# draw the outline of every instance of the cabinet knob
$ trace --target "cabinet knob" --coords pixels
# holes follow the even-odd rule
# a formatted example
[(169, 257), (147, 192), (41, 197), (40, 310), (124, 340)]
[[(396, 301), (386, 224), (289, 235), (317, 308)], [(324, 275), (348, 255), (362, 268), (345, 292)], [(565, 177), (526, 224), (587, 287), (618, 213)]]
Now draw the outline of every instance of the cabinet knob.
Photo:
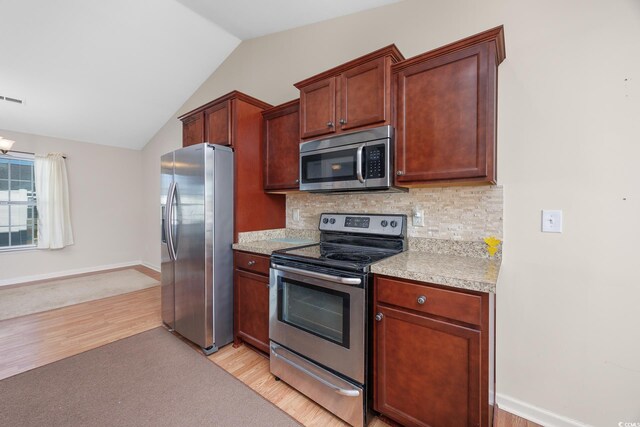
[(396, 175), (400, 176), (404, 175), (404, 171), (398, 170), (396, 173)]
[(295, 182), (297, 184), (299, 184), (300, 180), (298, 179), (296, 179)]
[(424, 296), (419, 296), (417, 299), (417, 303), (421, 305), (423, 305), (426, 301), (426, 297)]
[(252, 260), (250, 260), (247, 265), (250, 266), (252, 266), (256, 264), (256, 261)]
[(344, 119), (340, 119), (340, 121), (339, 121), (341, 125), (343, 125), (347, 123), (348, 122)]
[(327, 122), (327, 127), (331, 128), (334, 127), (334, 123), (332, 121), (328, 121), (330, 122)]
[(375, 317), (376, 322), (377, 321), (381, 321), (383, 319), (384, 315), (381, 313), (377, 313)]

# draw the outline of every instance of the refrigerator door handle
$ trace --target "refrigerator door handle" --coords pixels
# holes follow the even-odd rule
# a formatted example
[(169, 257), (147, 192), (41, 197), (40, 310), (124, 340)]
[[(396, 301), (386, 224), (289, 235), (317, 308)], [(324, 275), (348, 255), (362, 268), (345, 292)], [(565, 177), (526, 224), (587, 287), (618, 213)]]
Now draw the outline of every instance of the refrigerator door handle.
[(176, 186), (175, 182), (171, 182), (168, 193), (166, 207), (165, 233), (167, 237), (167, 245), (169, 256), (172, 261), (176, 261), (176, 256), (174, 244), (173, 233), (173, 227), (174, 199), (176, 190)]

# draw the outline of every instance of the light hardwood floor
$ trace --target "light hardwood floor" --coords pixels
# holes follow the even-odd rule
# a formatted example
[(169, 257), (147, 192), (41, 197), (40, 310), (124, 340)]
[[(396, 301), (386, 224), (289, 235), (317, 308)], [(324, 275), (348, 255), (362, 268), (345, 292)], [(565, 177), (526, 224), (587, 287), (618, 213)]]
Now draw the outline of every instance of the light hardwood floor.
[[(7, 320), (0, 321), (0, 379), (5, 378), (109, 343), (162, 325), (160, 313), (160, 287), (154, 287), (134, 292)], [(306, 426), (347, 426), (342, 421), (283, 382), (277, 382), (269, 372), (268, 358), (245, 345), (234, 348), (230, 344), (208, 358)], [(538, 427), (538, 425), (503, 411), (498, 410), (495, 424), (500, 427)], [(144, 267), (135, 268), (159, 280), (159, 274)], [(376, 417), (369, 425), (373, 427), (388, 426)]]

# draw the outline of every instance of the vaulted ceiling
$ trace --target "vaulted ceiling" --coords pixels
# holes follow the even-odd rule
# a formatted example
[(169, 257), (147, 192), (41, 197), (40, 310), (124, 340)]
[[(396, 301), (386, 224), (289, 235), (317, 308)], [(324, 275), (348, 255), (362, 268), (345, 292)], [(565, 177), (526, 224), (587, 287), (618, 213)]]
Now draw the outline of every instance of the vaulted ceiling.
[(0, 129), (137, 149), (141, 148), (184, 102), (217, 68), (236, 47), (244, 40), (392, 3), (399, 0), (224, 0), (55, 0), (0, 0), (0, 97), (23, 100), (22, 104), (0, 98)]

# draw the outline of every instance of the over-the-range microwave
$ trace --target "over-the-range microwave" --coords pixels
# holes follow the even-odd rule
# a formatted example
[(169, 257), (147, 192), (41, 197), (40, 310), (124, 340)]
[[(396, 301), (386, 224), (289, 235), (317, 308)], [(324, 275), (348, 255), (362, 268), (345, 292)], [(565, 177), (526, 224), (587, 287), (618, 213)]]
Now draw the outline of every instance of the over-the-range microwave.
[(300, 170), (299, 187), (301, 191), (318, 192), (377, 191), (382, 190), (406, 191), (392, 187), (393, 179), (393, 156), (394, 130), (392, 126), (379, 127), (337, 136), (310, 141), (300, 144)]

